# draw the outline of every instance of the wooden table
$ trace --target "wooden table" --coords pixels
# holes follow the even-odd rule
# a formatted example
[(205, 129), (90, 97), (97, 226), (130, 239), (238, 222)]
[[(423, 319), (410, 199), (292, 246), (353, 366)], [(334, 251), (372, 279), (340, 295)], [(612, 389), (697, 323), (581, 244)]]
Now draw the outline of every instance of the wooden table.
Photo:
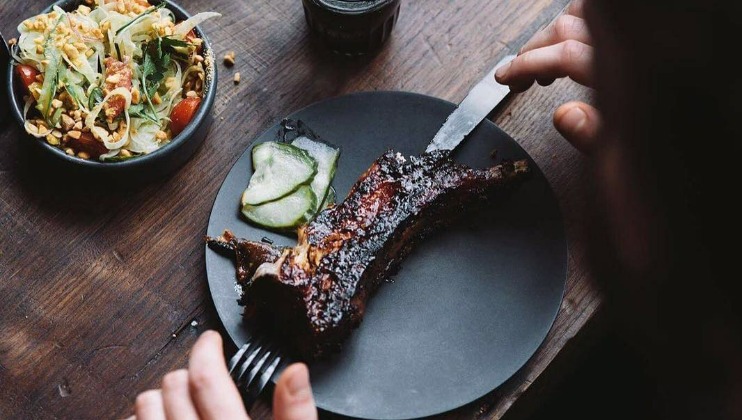
[[(399, 90), (423, 93), (458, 102), (478, 79), (504, 54), (516, 51), (532, 34), (556, 17), (566, 5), (566, 0), (406, 0), (392, 40), (377, 56), (352, 60), (326, 52), (312, 41), (306, 27), (299, 0), (182, 0), (182, 4), (192, 12), (211, 10), (223, 13), (223, 18), (204, 25), (220, 57), (229, 50), (236, 50), (237, 66), (230, 70), (220, 64), (220, 83), (209, 138), (189, 163), (176, 174), (134, 191), (117, 188), (94, 190), (85, 185), (69, 185), (63, 174), (39, 177), (22, 155), (18, 143), (26, 140), (16, 123), (6, 122), (0, 129), (0, 309), (0, 418), (49, 417), (74, 418), (107, 418), (128, 416), (135, 394), (158, 385), (164, 373), (186, 365), (189, 349), (203, 329), (220, 327), (205, 279), (203, 237), (214, 196), (229, 169), (255, 136), (290, 112), (325, 98), (363, 90)], [(536, 159), (557, 193), (567, 226), (570, 243), (569, 279), (561, 311), (545, 343), (525, 367), (497, 391), (444, 418), (496, 418), (527, 413), (571, 365), (600, 316), (601, 297), (586, 273), (579, 231), (581, 201), (586, 193), (583, 158), (556, 133), (550, 121), (554, 107), (567, 100), (589, 98), (589, 92), (569, 81), (560, 81), (547, 88), (535, 88), (510, 100), (493, 119)], [(0, 30), (11, 38), (18, 23), (41, 10), (48, 2), (0, 2)], [(270, 418), (269, 405), (263, 400), (253, 410), (253, 418)], [(241, 71), (242, 84), (233, 85), (233, 72)]]

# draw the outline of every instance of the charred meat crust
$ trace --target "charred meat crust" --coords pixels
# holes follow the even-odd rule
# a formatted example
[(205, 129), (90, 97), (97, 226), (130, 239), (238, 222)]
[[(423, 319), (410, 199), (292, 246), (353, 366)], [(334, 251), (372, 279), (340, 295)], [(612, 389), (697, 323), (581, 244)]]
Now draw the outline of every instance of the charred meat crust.
[(405, 159), (400, 154), (390, 151), (380, 157), (355, 184), (345, 201), (320, 213), (316, 218), (298, 231), (298, 246), (279, 250), (261, 243), (237, 240), (229, 234), (217, 242), (228, 243), (235, 252), (239, 282), (246, 286), (241, 303), (245, 305), (245, 320), (270, 330), (279, 336), (304, 360), (313, 360), (336, 350), (351, 331), (360, 324), (368, 300), (381, 283), (396, 271), (400, 263), (417, 241), (436, 228), (454, 219), (473, 203), (504, 187), (516, 184), (529, 173), (527, 161), (507, 162), (485, 170), (476, 170), (453, 162), (445, 152), (435, 152)]

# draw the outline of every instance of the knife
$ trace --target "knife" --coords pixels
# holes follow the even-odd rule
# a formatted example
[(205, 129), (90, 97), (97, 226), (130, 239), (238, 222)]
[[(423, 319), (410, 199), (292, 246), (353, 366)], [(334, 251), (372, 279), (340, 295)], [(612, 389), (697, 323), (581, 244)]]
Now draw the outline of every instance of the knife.
[(497, 70), (514, 59), (516, 55), (508, 55), (501, 60), (468, 94), (454, 112), (450, 115), (427, 148), (425, 152), (431, 152), (437, 150), (454, 150), (464, 139), (510, 92), (509, 87), (498, 83), (495, 79), (494, 75)]

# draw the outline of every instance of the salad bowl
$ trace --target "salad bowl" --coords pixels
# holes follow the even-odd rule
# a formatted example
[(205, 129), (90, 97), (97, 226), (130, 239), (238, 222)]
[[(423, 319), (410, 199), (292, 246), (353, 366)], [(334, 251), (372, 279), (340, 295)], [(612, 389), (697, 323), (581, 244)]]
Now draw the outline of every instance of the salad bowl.
[[(212, 46), (202, 28), (197, 25), (192, 31), (203, 41), (201, 54), (204, 58), (205, 72), (201, 102), (190, 121), (179, 133), (172, 133), (171, 140), (156, 149), (130, 159), (123, 159), (116, 161), (103, 161), (99, 159), (82, 159), (41, 139), (35, 138), (25, 131), (20, 140), (32, 153), (34, 159), (38, 159), (40, 163), (65, 174), (117, 181), (124, 184), (144, 182), (158, 178), (173, 172), (188, 161), (205, 139), (213, 118), (211, 114), (216, 94), (217, 82), (217, 67)], [(10, 112), (23, 129), (26, 125), (24, 96), (26, 92), (22, 79), (15, 70), (16, 60), (11, 59), (7, 65), (6, 84), (9, 92)], [(81, 0), (59, 0), (41, 13), (50, 13), (56, 6), (69, 13), (85, 2)], [(175, 2), (165, 1), (165, 7), (173, 13), (176, 22), (184, 22), (192, 16)], [(17, 47), (13, 47), (12, 52), (18, 52)]]

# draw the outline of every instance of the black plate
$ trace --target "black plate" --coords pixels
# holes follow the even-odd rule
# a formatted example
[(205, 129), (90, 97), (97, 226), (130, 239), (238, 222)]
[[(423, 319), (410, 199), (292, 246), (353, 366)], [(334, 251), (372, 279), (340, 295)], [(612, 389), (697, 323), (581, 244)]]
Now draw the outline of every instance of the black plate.
[[(526, 363), (547, 335), (560, 306), (566, 278), (567, 246), (558, 203), (543, 174), (531, 160), (534, 176), (504, 201), (474, 212), (464, 220), (427, 239), (409, 256), (392, 282), (383, 285), (369, 304), (363, 324), (354, 332), (339, 355), (310, 369), (318, 407), (331, 412), (362, 418), (397, 419), (434, 415), (462, 406), (495, 389)], [(456, 105), (435, 98), (403, 92), (371, 92), (343, 96), (315, 104), (289, 116), (306, 122), (320, 137), (343, 147), (334, 185), (340, 198), (345, 196), (355, 180), (389, 147), (408, 155), (421, 153)], [(218, 235), (227, 227), (240, 237), (260, 240), (264, 235), (279, 245), (294, 245), (296, 240), (259, 229), (241, 220), (238, 201), (252, 173), (250, 147), (232, 168), (216, 198), (208, 228), (208, 235)], [(210, 289), (219, 315), (232, 339), (240, 347), (249, 335), (241, 320), (241, 308), (236, 304), (235, 273), (232, 261), (206, 248), (206, 267)], [(479, 168), (492, 165), (491, 151), (497, 149), (498, 158), (531, 159), (520, 146), (492, 123), (485, 120), (457, 151), (456, 160)], [(255, 142), (275, 140), (278, 124), (261, 135)]]

